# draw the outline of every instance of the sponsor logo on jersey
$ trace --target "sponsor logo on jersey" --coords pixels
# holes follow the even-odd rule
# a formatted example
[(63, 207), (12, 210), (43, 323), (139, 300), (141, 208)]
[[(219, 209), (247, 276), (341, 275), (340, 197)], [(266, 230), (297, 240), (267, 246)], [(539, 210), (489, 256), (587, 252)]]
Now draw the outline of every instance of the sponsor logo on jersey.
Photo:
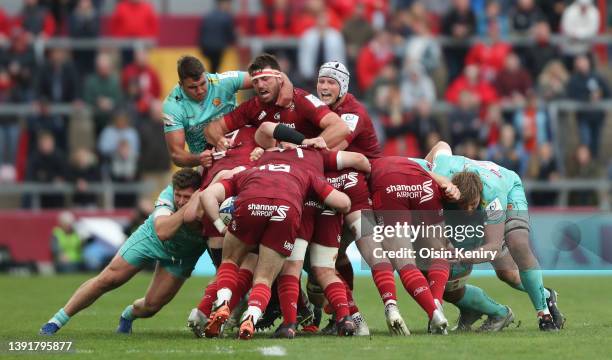
[(504, 212), (502, 208), (501, 202), (498, 197), (496, 199), (488, 204), (485, 209), (487, 217), (489, 221), (496, 221), (500, 220), (503, 216)]
[(386, 193), (389, 194), (395, 192), (397, 198), (401, 198), (414, 199), (420, 198), (419, 204), (423, 203), (432, 199), (434, 195), (432, 187), (432, 180), (430, 179), (420, 184), (406, 185), (408, 184), (389, 185), (386, 189)]
[(221, 99), (217, 97), (213, 99), (212, 103), (215, 107), (219, 107), (221, 104)]
[(281, 123), (284, 125), (291, 128), (295, 129), (296, 127), (294, 123)]
[(219, 80), (221, 80), (227, 78), (234, 78), (239, 76), (239, 72), (237, 71), (229, 71), (221, 73), (218, 76)]
[(262, 110), (262, 111), (258, 117), (258, 121), (261, 121), (267, 114), (266, 112)]
[(276, 114), (275, 112), (274, 119), (278, 121), (279, 119), (280, 121), (280, 112), (277, 112)]
[(336, 177), (327, 177), (327, 181), (337, 190), (344, 190), (348, 189), (357, 185), (358, 179), (358, 172), (350, 172)]
[(343, 114), (339, 117), (344, 121), (351, 132), (354, 132), (358, 123), (359, 119), (359, 115), (354, 114), (346, 113), (348, 114)]
[(315, 107), (325, 106), (325, 102), (324, 104), (320, 99), (315, 96), (311, 94), (308, 95), (304, 97), (311, 102)]
[(270, 221), (275, 221), (279, 222), (284, 220), (285, 219), (286, 219), (287, 214), (286, 214), (289, 209), (289, 206), (281, 205), (276, 209), (276, 215), (272, 216), (270, 219)]
[(174, 126), (178, 125), (173, 116), (169, 115), (170, 114), (163, 113), (162, 116), (163, 121), (165, 126)]
[(285, 241), (283, 245), (283, 248), (289, 251), (292, 251), (294, 247), (294, 244), (291, 243), (287, 241)]

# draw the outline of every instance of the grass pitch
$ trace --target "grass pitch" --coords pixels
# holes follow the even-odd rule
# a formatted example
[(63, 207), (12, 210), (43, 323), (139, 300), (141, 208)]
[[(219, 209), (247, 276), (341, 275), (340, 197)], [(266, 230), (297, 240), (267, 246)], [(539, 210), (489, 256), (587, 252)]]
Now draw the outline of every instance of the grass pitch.
[[(144, 272), (124, 286), (104, 296), (96, 303), (76, 316), (53, 338), (37, 337), (38, 330), (66, 301), (71, 294), (88, 276), (28, 277), (0, 276), (0, 358), (31, 358), (115, 359), (133, 358), (144, 359), (192, 358), (211, 359), (254, 359), (274, 357), (297, 359), (383, 359), (392, 358), (415, 359), (555, 359), (609, 359), (612, 352), (612, 307), (610, 301), (612, 294), (612, 277), (545, 277), (546, 285), (554, 288), (560, 293), (559, 306), (568, 318), (565, 329), (556, 334), (538, 332), (532, 307), (526, 294), (516, 291), (492, 277), (473, 278), (471, 283), (482, 287), (494, 299), (511, 307), (521, 327), (512, 326), (501, 333), (489, 334), (468, 333), (454, 334), (444, 337), (426, 334), (426, 315), (397, 283), (400, 309), (413, 335), (401, 338), (388, 336), (383, 313), (383, 308), (371, 279), (366, 277), (355, 278), (355, 298), (372, 332), (372, 337), (343, 338), (319, 336), (304, 336), (291, 340), (273, 340), (267, 338), (269, 334), (259, 334), (251, 341), (239, 341), (230, 337), (222, 339), (195, 339), (185, 326), (188, 313), (197, 303), (208, 278), (192, 277), (173, 301), (153, 318), (135, 320), (132, 336), (122, 336), (114, 333), (121, 312), (125, 306), (144, 294), (151, 276)], [(27, 341), (72, 340), (74, 352), (61, 354), (28, 354), (8, 352), (8, 341)], [(455, 307), (449, 304), (444, 309), (451, 323), (455, 323), (458, 313)]]

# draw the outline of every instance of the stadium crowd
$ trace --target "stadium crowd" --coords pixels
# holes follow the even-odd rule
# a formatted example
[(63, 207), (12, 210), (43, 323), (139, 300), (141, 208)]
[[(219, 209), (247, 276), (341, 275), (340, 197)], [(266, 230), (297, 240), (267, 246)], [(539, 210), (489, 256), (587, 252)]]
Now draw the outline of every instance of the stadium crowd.
[[(610, 98), (609, 82), (596, 65), (605, 65), (607, 52), (591, 45), (590, 40), (607, 27), (607, 14), (601, 14), (596, 1), (471, 0), (433, 1), (401, 0), (326, 1), (318, 0), (252, 0), (245, 3), (254, 12), (246, 14), (237, 2), (218, 0), (213, 10), (203, 16), (197, 45), (211, 65), (206, 71), (215, 72), (220, 68), (224, 52), (246, 36), (297, 38), (295, 49), (265, 49), (280, 58), (281, 67), (297, 87), (314, 90), (319, 65), (332, 59), (345, 63), (356, 81), (351, 81), (349, 90), (367, 105), (386, 155), (422, 156), (440, 139), (448, 141), (456, 152), (471, 158), (491, 160), (519, 173), (523, 179), (553, 181), (561, 177), (600, 178), (609, 158), (605, 142), (606, 112), (599, 110), (577, 111), (577, 146), (565, 164), (568, 171), (562, 174), (556, 152), (547, 105), (551, 101), (564, 98), (592, 105)], [(9, 17), (0, 6), (0, 103), (31, 104), (39, 110), (21, 122), (16, 116), (1, 115), (0, 122), (0, 181), (66, 182), (76, 184), (78, 191), (71, 203), (77, 206), (96, 206), (97, 197), (87, 191), (88, 183), (106, 180), (128, 183), (169, 173), (170, 160), (164, 139), (161, 112), (162, 93), (159, 75), (149, 61), (147, 49), (122, 50), (47, 48), (41, 63), (35, 55), (35, 39), (61, 36), (90, 39), (105, 36), (120, 38), (156, 38), (160, 33), (159, 16), (150, 2), (143, 0), (119, 0), (108, 14), (103, 0), (50, 1), (24, 0), (21, 13)], [(56, 115), (49, 111), (49, 104), (70, 103), (77, 109), (87, 105), (93, 111), (91, 130), (78, 122), (79, 116)], [(554, 205), (555, 192), (533, 192), (530, 202), (536, 205)], [(570, 198), (571, 205), (596, 205), (593, 193), (574, 193)], [(64, 207), (63, 197), (44, 195), (42, 207)], [(122, 197), (114, 203), (118, 207), (135, 205), (135, 196)], [(565, 36), (561, 42), (552, 41), (556, 34)]]

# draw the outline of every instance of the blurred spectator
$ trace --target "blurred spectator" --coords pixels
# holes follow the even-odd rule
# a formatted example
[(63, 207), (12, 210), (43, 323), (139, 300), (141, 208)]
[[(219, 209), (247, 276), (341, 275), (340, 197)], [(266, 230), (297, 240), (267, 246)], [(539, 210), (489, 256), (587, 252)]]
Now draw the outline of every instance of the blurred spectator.
[(488, 146), (498, 143), (500, 136), (500, 129), (504, 123), (504, 119), (502, 115), (502, 109), (499, 104), (495, 103), (489, 106), (486, 110), (484, 117), (484, 121), (481, 126), (480, 134), (480, 138), (482, 142)]
[(567, 0), (538, 0), (538, 4), (547, 20), (548, 23), (552, 31), (555, 33), (559, 32), (559, 29), (562, 15), (566, 7)]
[(34, 82), (36, 67), (36, 61), (34, 51), (32, 46), (29, 42), (27, 34), (21, 28), (15, 28), (11, 31), (10, 42), (10, 47), (5, 51), (0, 50), (0, 66), (7, 69), (10, 79), (10, 83), (9, 102), (24, 102), (32, 100), (34, 96)]
[(121, 103), (123, 96), (118, 75), (113, 66), (111, 56), (105, 52), (101, 52), (97, 55), (96, 62), (96, 72), (89, 75), (85, 81), (84, 90), (84, 100), (93, 108), (93, 118), (95, 126), (95, 134), (99, 135), (102, 129), (109, 124), (114, 111)]
[(123, 69), (121, 76), (121, 86), (128, 99), (134, 103), (137, 111), (141, 114), (147, 113), (152, 101), (159, 98), (161, 94), (161, 86), (159, 76), (156, 71), (149, 63), (147, 50), (143, 49), (138, 49), (135, 53), (135, 57), (134, 62)]
[(16, 20), (16, 26), (23, 28), (25, 30), (29, 37), (35, 37), (39, 36), (50, 37), (54, 35), (56, 31), (56, 23), (52, 15), (46, 7), (40, 5), (38, 0), (23, 0), (23, 8), (20, 15)]
[(571, 69), (574, 63), (573, 60), (577, 55), (589, 53), (591, 46), (589, 40), (593, 37), (597, 35), (600, 25), (600, 16), (598, 8), (592, 2), (592, 0), (575, 0), (571, 5), (567, 7), (563, 13), (561, 21), (561, 33), (567, 37), (562, 47), (562, 51), (564, 56), (564, 61), (567, 68)]
[(0, 119), (0, 166), (5, 165), (15, 166), (16, 154), (20, 132), (20, 126), (17, 118), (7, 116), (2, 116)]
[(526, 35), (527, 33), (535, 23), (543, 19), (543, 15), (540, 10), (536, 5), (534, 0), (518, 0), (514, 9), (511, 14), (511, 23), (513, 32), (514, 32), (520, 35)]
[[(67, 120), (65, 117), (58, 115), (52, 113), (50, 108), (51, 104), (45, 97), (36, 103), (37, 109), (36, 114), (27, 118), (27, 127), (28, 133), (31, 139), (36, 139), (38, 135), (43, 132), (50, 132), (54, 138), (56, 147), (63, 152), (66, 152), (67, 148)], [(35, 146), (34, 141), (30, 145), (30, 151)]]
[(521, 66), (519, 57), (514, 53), (510, 53), (505, 57), (504, 68), (497, 74), (494, 85), (501, 102), (501, 106), (508, 106), (519, 107), (525, 105), (525, 98), (529, 89), (532, 87), (532, 80), (528, 71)]
[(82, 251), (83, 240), (78, 235), (74, 228), (75, 220), (75, 216), (69, 211), (62, 211), (58, 217), (58, 225), (52, 229), (51, 245), (55, 268), (58, 273), (66, 273), (75, 272), (83, 270)]
[[(415, 63), (419, 63), (430, 76), (440, 66), (441, 60), (441, 55), (442, 51), (439, 44), (433, 36), (426, 20), (422, 18), (415, 19), (412, 23), (413, 35), (408, 38), (405, 48), (404, 61)], [(415, 13), (421, 14), (425, 11), (423, 6), (420, 2), (416, 2), (411, 8)], [(423, 9), (421, 10), (414, 10), (416, 9)]]
[(532, 79), (536, 79), (540, 74), (546, 65), (552, 61), (560, 58), (560, 53), (556, 45), (552, 44), (550, 41), (550, 28), (547, 22), (542, 21), (535, 24), (532, 28), (532, 35), (535, 41), (536, 42), (526, 48), (524, 54), (524, 64), (526, 69), (530, 72)]
[[(100, 36), (100, 14), (91, 0), (79, 0), (74, 10), (70, 15), (68, 23), (68, 33), (71, 38), (77, 38), (92, 39)], [(79, 73), (83, 76), (94, 71), (94, 66), (95, 50), (74, 50), (75, 63), (79, 69)]]
[[(122, 183), (132, 183), (138, 180), (138, 155), (134, 150), (132, 145), (128, 139), (123, 138), (118, 142), (118, 146), (111, 156), (110, 163), (110, 176), (112, 181)], [(115, 193), (114, 206), (119, 208), (134, 207), (136, 200), (136, 192), (130, 192), (126, 193)]]
[(511, 45), (501, 40), (499, 30), (499, 24), (496, 22), (490, 22), (488, 28), (489, 38), (487, 42), (481, 41), (472, 46), (467, 55), (465, 61), (466, 65), (474, 64), (479, 65), (480, 73), (481, 76), (488, 81), (493, 81), (499, 71), (503, 68), (506, 57), (513, 51)]
[(298, 48), (298, 66), (301, 77), (304, 84), (315, 84), (318, 68), (324, 63), (330, 61), (338, 61), (342, 63), (346, 63), (346, 53), (344, 41), (340, 32), (328, 25), (328, 18), (326, 14), (322, 13), (317, 19), (317, 25), (304, 32), (300, 38)]
[[(568, 174), (570, 178), (587, 179), (597, 179), (601, 177), (602, 173), (600, 166), (593, 160), (589, 148), (585, 145), (580, 145), (576, 150), (574, 158), (573, 166), (569, 167)], [(569, 206), (596, 206), (598, 203), (598, 195), (596, 191), (592, 190), (575, 190), (570, 192), (569, 197)]]
[(164, 126), (162, 118), (162, 103), (158, 100), (152, 102), (149, 114), (141, 120), (137, 128), (139, 136), (142, 140), (140, 153), (144, 155), (139, 157), (138, 169), (143, 181), (152, 180), (156, 185), (155, 191), (164, 187), (169, 181), (170, 159), (166, 146), (163, 128)]
[(328, 26), (340, 31), (342, 27), (342, 21), (331, 8), (327, 7), (325, 1), (321, 0), (306, 0), (302, 11), (293, 19), (294, 27), (293, 33), (297, 36), (301, 36), (306, 31), (314, 27), (316, 27), (320, 20), (321, 16), (325, 16)]
[(76, 189), (72, 199), (73, 206), (84, 207), (93, 207), (97, 206), (97, 194), (88, 191), (89, 184), (99, 182), (102, 180), (100, 168), (95, 155), (89, 150), (85, 148), (79, 148), (74, 151), (71, 157), (71, 161), (70, 165), (69, 174), (70, 181), (75, 185)]
[(457, 106), (454, 106), (448, 115), (452, 146), (459, 146), (467, 140), (478, 140), (480, 131), (481, 122), (479, 118), (478, 102), (473, 93), (466, 90), (460, 92)]
[(465, 67), (463, 75), (454, 80), (447, 89), (445, 96), (446, 100), (454, 104), (458, 104), (461, 92), (467, 91), (472, 94), (477, 105), (483, 110), (489, 105), (497, 100), (497, 94), (495, 88), (490, 85), (487, 81), (482, 80), (479, 73), (479, 69), (477, 65), (469, 65)]
[(516, 110), (514, 114), (514, 119), (513, 124), (518, 133), (519, 141), (519, 145), (525, 153), (534, 154), (539, 146), (550, 141), (550, 137), (548, 117), (544, 108), (540, 106), (536, 93), (532, 90), (527, 93), (526, 103), (524, 107)]
[(483, 38), (488, 37), (489, 25), (490, 23), (494, 22), (498, 24), (499, 28), (500, 38), (507, 38), (510, 32), (509, 25), (509, 21), (508, 16), (502, 13), (500, 3), (496, 0), (491, 0), (486, 3), (485, 11), (478, 16), (477, 30), (478, 36), (483, 37)]
[(291, 0), (274, 0), (271, 4), (267, 5), (264, 4), (263, 14), (257, 17), (256, 22), (256, 33), (263, 36), (289, 36), (298, 35), (294, 25), (297, 21), (297, 15), (295, 11), (295, 6)]
[(210, 73), (218, 73), (224, 51), (229, 47), (234, 44), (236, 40), (235, 27), (232, 11), (232, 5), (231, 0), (217, 0), (217, 7), (209, 13), (205, 15), (200, 26), (199, 41), (200, 52), (210, 60)]
[(528, 157), (517, 147), (516, 140), (516, 134), (514, 128), (510, 125), (506, 124), (501, 127), (500, 134), (500, 142), (489, 147), (487, 154), (487, 160), (492, 161), (499, 165), (523, 175), (525, 173)]
[(453, 0), (451, 9), (444, 17), (442, 23), (442, 33), (446, 36), (451, 36), (456, 43), (447, 45), (444, 52), (448, 70), (448, 84), (461, 74), (464, 64), (464, 60), (468, 51), (469, 47), (466, 41), (469, 37), (475, 35), (476, 29), (476, 19), (474, 14), (470, 8), (469, 0)]
[(403, 74), (400, 88), (403, 107), (406, 111), (413, 111), (419, 104), (426, 103), (430, 107), (436, 100), (436, 94), (434, 84), (430, 77), (425, 72), (419, 62), (412, 64), (408, 64)]
[(457, 152), (456, 150), (457, 155), (461, 155), (474, 160), (484, 160), (486, 156), (486, 149), (479, 147), (478, 142), (472, 139), (468, 139), (465, 143), (457, 147)]
[[(528, 164), (527, 177), (536, 180), (546, 182), (553, 182), (559, 179), (560, 175), (556, 158), (551, 144), (547, 142), (541, 144), (531, 156)], [(551, 206), (556, 203), (558, 192), (549, 190), (540, 190), (536, 191), (532, 191), (530, 202), (537, 206)]]
[[(55, 148), (55, 140), (52, 134), (48, 132), (43, 132), (38, 137), (37, 146), (36, 150), (32, 153), (27, 162), (26, 181), (36, 182), (49, 184), (65, 182), (68, 165), (65, 155)], [(45, 194), (40, 196), (41, 204), (41, 208), (55, 208), (64, 206), (64, 199), (63, 195), (51, 194)]]
[(11, 30), (11, 22), (2, 7), (0, 7), (0, 46), (4, 46), (8, 43)]
[(389, 31), (385, 30), (380, 30), (375, 36), (367, 45), (361, 49), (357, 59), (357, 78), (360, 90), (364, 92), (371, 86), (383, 67), (394, 60), (394, 54), (392, 44), (392, 37)]
[(111, 14), (109, 27), (112, 35), (116, 37), (133, 38), (157, 38), (159, 30), (159, 20), (154, 8), (150, 2), (145, 0), (122, 0), (117, 3), (113, 13)]
[(563, 97), (565, 94), (566, 86), (570, 76), (563, 64), (558, 60), (553, 60), (545, 66), (538, 78), (538, 93), (542, 96), (545, 101), (549, 101)]
[(70, 60), (69, 53), (66, 49), (58, 48), (50, 48), (48, 54), (48, 60), (41, 68), (37, 77), (37, 92), (38, 98), (45, 98), (49, 101), (55, 103), (64, 103), (74, 101), (80, 95), (78, 76), (74, 66)]
[(118, 153), (121, 142), (125, 141), (130, 148), (129, 154), (133, 154), (138, 156), (140, 149), (140, 139), (135, 128), (130, 125), (130, 119), (127, 113), (123, 111), (117, 111), (113, 118), (113, 122), (104, 128), (101, 133), (98, 140), (98, 152), (108, 160)]
[[(344, 23), (342, 30), (342, 34), (346, 44), (346, 48), (349, 73), (355, 73), (355, 68), (357, 59), (359, 52), (374, 36), (374, 31), (371, 25), (365, 17), (365, 6), (362, 2), (358, 2), (351, 17)], [(356, 88), (356, 82), (350, 82), (349, 86)]]
[(391, 102), (391, 93), (397, 93), (401, 105), (401, 93), (393, 89), (399, 89), (399, 77), (398, 70), (393, 62), (389, 62), (382, 67), (379, 74), (373, 81), (366, 94), (366, 102), (368, 109), (376, 113), (387, 113)]
[[(578, 101), (584, 104), (596, 104), (610, 97), (610, 92), (608, 82), (600, 75), (592, 70), (588, 57), (585, 55), (579, 55), (575, 60), (574, 71), (567, 86), (567, 94), (570, 99)], [(603, 126), (606, 114), (603, 110), (593, 109), (587, 110), (580, 110), (576, 112), (581, 144), (588, 146), (591, 154), (595, 157), (599, 155), (600, 140)]]

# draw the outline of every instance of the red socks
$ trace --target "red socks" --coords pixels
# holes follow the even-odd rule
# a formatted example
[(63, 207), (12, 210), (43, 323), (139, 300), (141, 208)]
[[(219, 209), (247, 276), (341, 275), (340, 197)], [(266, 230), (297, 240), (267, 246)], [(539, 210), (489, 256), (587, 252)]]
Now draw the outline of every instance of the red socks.
[(236, 287), (238, 277), (238, 273), (239, 269), (237, 265), (229, 262), (225, 262), (220, 265), (217, 272), (217, 281), (218, 289), (226, 288), (232, 290), (234, 290)]
[(336, 321), (340, 321), (344, 317), (349, 315), (349, 309), (348, 305), (347, 294), (345, 286), (342, 282), (333, 282), (327, 286), (324, 290), (325, 295), (329, 302), (332, 306), (334, 310), (336, 317)]
[(264, 313), (267, 306), (271, 296), (271, 292), (270, 288), (266, 285), (261, 283), (256, 283), (253, 287), (248, 300), (248, 305), (257, 307)]
[(297, 303), (300, 291), (299, 279), (291, 275), (282, 275), (278, 277), (278, 293), (281, 311), (283, 316), (283, 324), (289, 324), (296, 323), (297, 319)]
[(436, 307), (432, 294), (429, 288), (427, 280), (423, 275), (420, 270), (417, 269), (415, 265), (405, 265), (399, 272), (401, 281), (406, 290), (427, 313), (430, 320)]
[(252, 286), (253, 274), (249, 269), (245, 269), (241, 268), (238, 273), (238, 279), (237, 277), (236, 287), (232, 291), (232, 297), (229, 304), (230, 309), (234, 310), (244, 295), (250, 290)]
[(346, 293), (349, 309), (350, 315), (352, 315), (358, 312), (359, 312), (359, 310), (354, 301), (352, 291), (349, 286), (346, 282), (344, 282)]
[(217, 282), (216, 280), (207, 285), (205, 290), (204, 295), (201, 301), (198, 306), (198, 309), (207, 317), (211, 316), (210, 315), (213, 303), (216, 298), (216, 294), (218, 289), (217, 286)]
[(397, 297), (393, 269), (392, 265), (389, 263), (380, 263), (373, 266), (372, 271), (372, 276), (375, 284), (378, 290), (382, 300), (384, 304), (389, 300), (397, 301)]
[(447, 282), (449, 277), (450, 267), (449, 262), (445, 259), (432, 259), (431, 264), (429, 268), (427, 273), (427, 277), (429, 282), (429, 286), (433, 297), (442, 303), (443, 302), (442, 298), (445, 290), (445, 286)]

